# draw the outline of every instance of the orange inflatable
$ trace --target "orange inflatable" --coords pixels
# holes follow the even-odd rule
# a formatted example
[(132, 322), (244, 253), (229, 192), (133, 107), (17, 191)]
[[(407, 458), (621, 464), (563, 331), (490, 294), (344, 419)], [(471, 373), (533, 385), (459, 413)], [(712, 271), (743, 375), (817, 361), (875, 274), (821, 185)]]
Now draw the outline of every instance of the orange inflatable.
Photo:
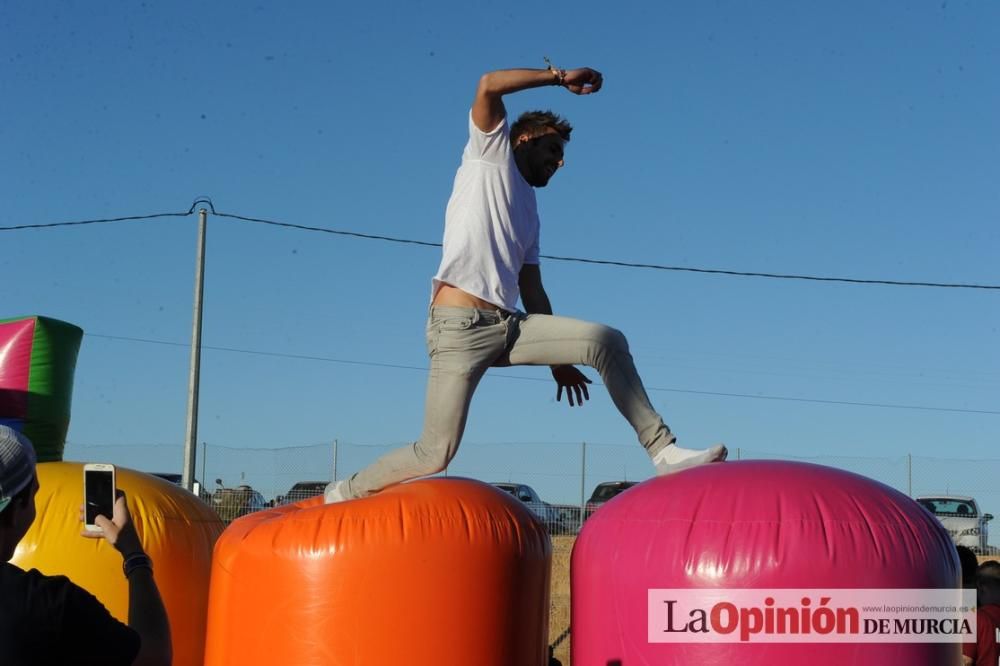
[[(156, 477), (123, 468), (117, 468), (117, 485), (127, 494), (129, 508), (144, 548), (154, 562), (154, 575), (170, 620), (175, 666), (193, 666), (201, 664), (204, 651), (205, 624), (212, 549), (225, 526), (210, 507), (190, 493)], [(79, 509), (83, 500), (82, 462), (49, 462), (38, 464), (39, 491), (36, 497), (37, 519), (18, 546), (12, 562), (23, 569), (35, 568), (47, 575), (64, 575), (96, 596), (118, 620), (126, 622), (128, 614), (128, 586), (121, 569), (121, 557), (105, 540), (82, 538)]]
[(542, 666), (547, 664), (547, 633), (551, 545), (544, 527), (516, 499), (486, 484), (465, 479), (439, 478), (400, 484), (369, 498), (329, 505), (316, 498), (247, 516), (232, 523), (218, 541), (213, 559), (205, 665), (294, 664), (298, 666)]

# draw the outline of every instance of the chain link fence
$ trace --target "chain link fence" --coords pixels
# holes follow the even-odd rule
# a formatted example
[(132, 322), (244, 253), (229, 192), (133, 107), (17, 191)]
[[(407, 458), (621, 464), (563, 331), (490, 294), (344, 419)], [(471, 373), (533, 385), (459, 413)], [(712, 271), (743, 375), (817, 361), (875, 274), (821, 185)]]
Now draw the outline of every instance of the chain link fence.
[[(444, 475), (474, 478), (493, 484), (519, 498), (547, 526), (553, 538), (553, 565), (550, 595), (550, 647), (559, 663), (569, 665), (570, 603), (569, 565), (575, 536), (586, 519), (607, 499), (652, 475), (652, 465), (639, 445), (588, 443), (485, 443), (467, 442)], [(227, 523), (246, 513), (319, 495), (330, 480), (347, 477), (398, 445), (372, 445), (332, 441), (326, 444), (269, 449), (253, 449), (200, 445), (196, 465), (202, 496)], [(737, 448), (730, 452), (730, 460), (767, 459), (799, 460), (847, 470), (881, 482), (912, 497), (949, 495), (975, 497), (982, 534), (952, 537), (958, 542), (978, 545), (979, 555), (998, 556), (1000, 551), (985, 541), (989, 526), (984, 514), (1000, 510), (1000, 493), (996, 481), (1000, 476), (1000, 459), (975, 460), (904, 455), (892, 457), (798, 456)], [(105, 462), (178, 479), (183, 453), (181, 445), (141, 446), (74, 446), (71, 442), (66, 449), (66, 460)]]
[[(637, 445), (590, 443), (496, 443), (468, 442), (443, 475), (468, 477), (495, 484), (524, 502), (554, 535), (574, 534), (599, 505), (627, 488), (652, 476), (653, 469), (644, 451)], [(399, 444), (375, 445), (333, 441), (325, 444), (266, 449), (201, 445), (197, 453), (196, 474), (202, 497), (211, 502), (226, 522), (246, 513), (320, 494), (328, 481), (349, 476)], [(843, 469), (880, 481), (912, 497), (931, 496), (964, 496), (974, 498), (980, 516), (1000, 510), (1000, 491), (995, 480), (1000, 478), (1000, 459), (976, 460), (905, 455), (892, 457), (855, 457), (830, 455), (798, 456), (737, 448), (730, 453), (730, 459), (792, 459)], [(183, 455), (181, 445), (106, 446), (67, 444), (66, 459), (108, 463), (153, 473), (178, 475)], [(985, 552), (997, 552), (987, 540), (988, 525), (984, 520), (982, 540), (975, 549)], [(971, 535), (966, 535), (963, 542), (972, 545)]]

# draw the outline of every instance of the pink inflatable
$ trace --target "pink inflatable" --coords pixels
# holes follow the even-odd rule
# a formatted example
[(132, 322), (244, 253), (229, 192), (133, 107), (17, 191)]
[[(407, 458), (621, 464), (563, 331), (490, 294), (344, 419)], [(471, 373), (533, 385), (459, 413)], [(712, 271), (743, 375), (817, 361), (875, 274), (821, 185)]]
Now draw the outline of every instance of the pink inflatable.
[(961, 587), (957, 556), (947, 533), (931, 515), (902, 493), (859, 475), (817, 465), (779, 461), (746, 461), (707, 465), (645, 482), (616, 497), (588, 520), (575, 545), (572, 560), (572, 665), (577, 666), (637, 666), (641, 664), (722, 666), (736, 664), (834, 666), (869, 664), (937, 666), (962, 663), (958, 643), (774, 643), (749, 640), (742, 642), (651, 642), (650, 618), (664, 622), (648, 609), (649, 589), (697, 590), (688, 594), (711, 597), (710, 590), (811, 589), (920, 589)]

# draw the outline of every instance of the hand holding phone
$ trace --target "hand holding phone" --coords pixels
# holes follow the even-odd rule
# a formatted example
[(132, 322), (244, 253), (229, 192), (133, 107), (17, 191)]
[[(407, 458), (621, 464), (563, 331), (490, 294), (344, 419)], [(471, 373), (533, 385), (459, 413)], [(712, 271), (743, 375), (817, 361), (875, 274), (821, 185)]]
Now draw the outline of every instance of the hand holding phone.
[[(85, 472), (85, 482), (84, 503), (81, 507), (80, 516), (84, 523), (83, 536), (91, 538), (103, 538), (124, 555), (144, 552), (140, 540), (132, 523), (127, 504), (125, 493), (116, 487), (114, 465), (90, 464), (84, 466)], [(110, 490), (106, 487), (110, 483)]]
[(112, 464), (94, 463), (84, 464), (84, 531), (100, 533), (102, 528), (96, 524), (96, 519), (99, 515), (109, 519), (113, 518), (114, 508), (116, 497), (116, 487), (115, 468)]

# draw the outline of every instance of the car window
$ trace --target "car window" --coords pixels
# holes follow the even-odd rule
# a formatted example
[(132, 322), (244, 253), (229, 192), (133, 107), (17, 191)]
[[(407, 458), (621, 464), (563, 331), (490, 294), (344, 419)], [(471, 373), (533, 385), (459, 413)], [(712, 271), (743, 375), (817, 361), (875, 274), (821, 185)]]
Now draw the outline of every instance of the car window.
[(974, 504), (967, 501), (948, 498), (924, 498), (919, 501), (920, 504), (936, 515), (954, 517), (968, 517), (972, 518), (977, 517), (978, 513)]
[(635, 483), (614, 483), (596, 487), (592, 496), (589, 502), (601, 502), (608, 501), (633, 485)]
[(595, 490), (592, 501), (606, 501), (615, 495), (615, 488), (612, 486), (601, 486)]

